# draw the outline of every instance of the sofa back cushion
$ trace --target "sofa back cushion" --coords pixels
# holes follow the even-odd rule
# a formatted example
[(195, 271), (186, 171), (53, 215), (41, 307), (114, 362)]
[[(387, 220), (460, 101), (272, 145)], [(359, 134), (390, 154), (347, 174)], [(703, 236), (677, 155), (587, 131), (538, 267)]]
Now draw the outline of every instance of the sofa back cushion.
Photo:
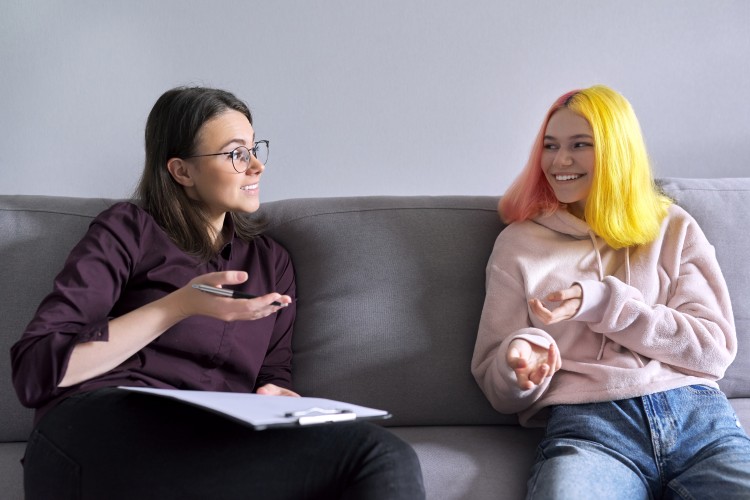
[(750, 397), (750, 261), (746, 253), (750, 247), (750, 178), (698, 179), (676, 178), (666, 178), (659, 181), (664, 191), (695, 218), (716, 250), (717, 257), (730, 292), (738, 338), (738, 352), (735, 360), (719, 384), (728, 397)]
[(485, 267), (496, 238), (502, 228), (496, 211), (497, 197), (362, 197), (289, 200), (264, 204), (261, 212), (270, 218), (269, 234), (289, 250), (296, 269), (298, 292), (298, 318), (295, 326), (293, 370), (296, 388), (305, 395), (339, 399), (389, 410), (394, 416), (386, 425), (484, 424), (516, 421), (515, 417), (501, 416), (491, 408), (471, 375), (470, 364), (484, 297)]
[(110, 205), (114, 200), (36, 196), (0, 196), (0, 306), (2, 310), (0, 317), (0, 352), (3, 356), (0, 365), (0, 441), (25, 441), (31, 429), (33, 411), (22, 407), (18, 401), (12, 386), (9, 350), (25, 329), (43, 298), (51, 291), (53, 279), (61, 269), (68, 254), (85, 232), (94, 216)]

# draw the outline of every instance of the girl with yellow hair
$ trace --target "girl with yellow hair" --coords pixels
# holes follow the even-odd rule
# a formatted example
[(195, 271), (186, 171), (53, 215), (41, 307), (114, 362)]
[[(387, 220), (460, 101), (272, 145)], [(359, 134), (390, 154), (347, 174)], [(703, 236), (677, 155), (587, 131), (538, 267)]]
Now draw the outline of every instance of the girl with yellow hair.
[(750, 498), (750, 441), (717, 383), (737, 354), (736, 333), (728, 290), (713, 249), (695, 220), (661, 193), (655, 185), (639, 123), (628, 101), (614, 90), (600, 85), (562, 95), (547, 112), (526, 167), (499, 202), (500, 215), (509, 225), (499, 234), (487, 267), (486, 296), (472, 363), (472, 373), (491, 404), (501, 413), (517, 413), (523, 426), (547, 426), (528, 484), (528, 498), (709, 498), (720, 490), (724, 498)]

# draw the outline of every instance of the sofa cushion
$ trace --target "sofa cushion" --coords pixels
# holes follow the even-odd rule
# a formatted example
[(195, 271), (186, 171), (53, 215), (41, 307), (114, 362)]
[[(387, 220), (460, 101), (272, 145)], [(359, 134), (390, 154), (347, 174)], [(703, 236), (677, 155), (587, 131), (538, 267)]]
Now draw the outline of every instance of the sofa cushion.
[(10, 443), (2, 442), (0, 446), (0, 498), (7, 500), (21, 500), (24, 498), (23, 485), (23, 467), (21, 461), (25, 451), (26, 442), (14, 442)]
[(516, 417), (502, 416), (493, 410), (471, 376), (470, 366), (484, 295), (485, 267), (496, 238), (502, 228), (496, 211), (497, 197), (374, 197), (303, 199), (266, 203), (261, 210), (270, 220), (269, 233), (289, 250), (297, 272), (298, 318), (295, 326), (293, 371), (297, 390), (305, 395), (339, 399), (390, 410), (394, 416), (389, 425), (427, 425), (515, 423)]
[(698, 179), (668, 178), (660, 180), (661, 188), (695, 218), (716, 250), (717, 256), (728, 286), (732, 302), (738, 338), (738, 352), (735, 360), (719, 383), (728, 397), (750, 397), (750, 261), (745, 253), (750, 246), (750, 232), (748, 228), (750, 217), (750, 178)]
[(543, 435), (542, 429), (524, 429), (508, 426), (479, 426), (423, 427), (397, 427), (392, 429), (395, 434), (411, 444), (419, 457), (425, 482), (426, 497), (430, 499), (453, 500), (476, 499), (523, 499), (526, 493), (526, 484), (536, 452), (536, 447)]

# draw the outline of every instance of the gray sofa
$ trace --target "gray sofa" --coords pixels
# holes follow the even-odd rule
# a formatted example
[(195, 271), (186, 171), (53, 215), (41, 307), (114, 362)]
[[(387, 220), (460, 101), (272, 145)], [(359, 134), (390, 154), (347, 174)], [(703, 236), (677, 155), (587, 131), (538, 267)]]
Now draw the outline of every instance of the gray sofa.
[[(526, 476), (542, 431), (518, 427), (515, 417), (497, 414), (488, 404), (470, 374), (469, 366), (484, 295), (484, 271), (494, 240), (503, 227), (495, 212), (497, 198), (476, 196), (384, 197), (288, 199), (264, 204), (261, 212), (270, 219), (269, 233), (289, 250), (297, 270), (299, 300), (295, 339), (294, 372), (297, 390), (305, 395), (332, 398), (389, 410), (394, 416), (383, 423), (412, 444), (421, 459), (429, 499), (523, 498)], [(114, 200), (0, 195), (0, 348), (4, 353), (0, 366), (0, 498), (22, 498), (22, 468), (19, 462), (31, 427), (32, 411), (19, 406), (10, 382), (9, 347), (20, 335), (69, 251), (94, 216)], [(663, 179), (663, 187), (698, 220), (714, 244), (732, 294), (739, 341), (739, 356), (721, 383), (746, 426), (750, 426), (750, 264), (745, 253), (750, 246), (750, 178), (733, 179)]]

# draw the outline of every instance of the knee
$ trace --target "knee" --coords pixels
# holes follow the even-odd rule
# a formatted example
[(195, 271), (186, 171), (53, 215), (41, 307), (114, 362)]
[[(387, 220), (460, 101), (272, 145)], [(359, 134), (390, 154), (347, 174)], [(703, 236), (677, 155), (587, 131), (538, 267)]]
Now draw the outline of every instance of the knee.
[(421, 466), (417, 453), (411, 445), (397, 436), (389, 432), (390, 438), (390, 442), (388, 443), (389, 453), (392, 458), (393, 463), (396, 463), (401, 468), (406, 471), (410, 471), (412, 474), (417, 475), (421, 478), (422, 475)]
[(396, 441), (398, 442), (395, 453), (398, 455), (400, 463), (412, 470), (416, 472), (421, 476), (421, 465), (417, 454), (413, 447), (408, 443), (395, 435), (391, 434)]
[(374, 443), (381, 447), (388, 454), (403, 460), (405, 464), (414, 464), (419, 465), (418, 457), (412, 446), (401, 438), (387, 429), (376, 425), (366, 424), (371, 428), (370, 435)]
[(374, 429), (371, 434), (375, 445), (373, 449), (384, 464), (389, 464), (403, 475), (417, 478), (420, 485), (422, 481), (422, 473), (420, 461), (416, 452), (412, 446), (407, 442), (387, 429), (372, 425)]

